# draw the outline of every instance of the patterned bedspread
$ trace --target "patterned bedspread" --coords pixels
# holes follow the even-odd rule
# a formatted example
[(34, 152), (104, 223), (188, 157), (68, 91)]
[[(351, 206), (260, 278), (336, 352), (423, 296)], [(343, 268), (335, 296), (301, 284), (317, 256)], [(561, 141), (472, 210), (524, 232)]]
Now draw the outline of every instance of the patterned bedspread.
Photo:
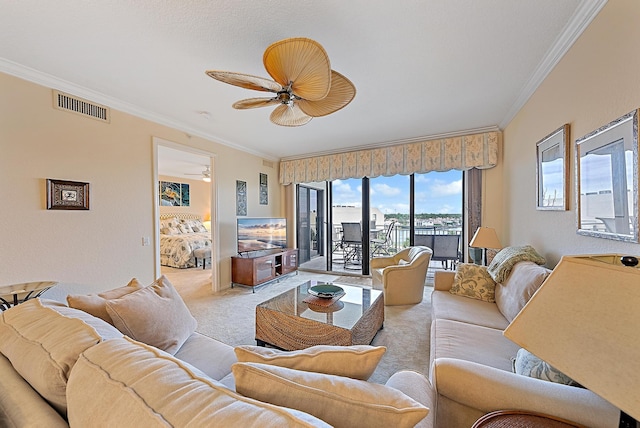
[(194, 233), (174, 235), (168, 235), (160, 234), (160, 251), (161, 265), (178, 268), (184, 268), (195, 267), (195, 259), (192, 254), (195, 249), (211, 246), (211, 235), (209, 232), (205, 233)]

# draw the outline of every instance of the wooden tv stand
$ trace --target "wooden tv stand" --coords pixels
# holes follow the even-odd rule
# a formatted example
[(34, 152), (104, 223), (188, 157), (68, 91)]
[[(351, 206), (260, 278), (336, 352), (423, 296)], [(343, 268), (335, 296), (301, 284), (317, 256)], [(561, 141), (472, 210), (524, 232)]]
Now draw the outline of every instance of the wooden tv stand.
[(232, 256), (232, 279), (231, 288), (235, 285), (240, 285), (253, 287), (267, 283), (280, 278), (280, 277), (297, 271), (298, 267), (298, 249), (289, 249), (266, 250), (250, 252), (244, 255)]

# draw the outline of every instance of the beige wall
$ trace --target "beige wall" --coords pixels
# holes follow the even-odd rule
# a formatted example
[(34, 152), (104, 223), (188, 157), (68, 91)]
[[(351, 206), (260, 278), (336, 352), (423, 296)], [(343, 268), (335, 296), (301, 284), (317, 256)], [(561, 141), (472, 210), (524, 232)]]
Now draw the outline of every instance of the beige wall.
[[(216, 159), (217, 207), (220, 224), (220, 283), (223, 288), (230, 286), (230, 256), (236, 253), (235, 181), (244, 180), (248, 185), (248, 212), (250, 216), (283, 216), (276, 168), (264, 167), (262, 158), (196, 137), (188, 137), (186, 133), (113, 110), (110, 124), (52, 108), (52, 90), (5, 74), (0, 74), (0, 201), (0, 285), (35, 280), (58, 280), (67, 288), (82, 291), (101, 290), (123, 285), (134, 276), (147, 284), (154, 279), (155, 255), (154, 207), (157, 202), (154, 197), (153, 136), (215, 154)], [(45, 209), (45, 178), (90, 182), (90, 211), (57, 211)], [(269, 206), (259, 205), (258, 193), (259, 171), (269, 175)], [(151, 246), (142, 246), (142, 237), (151, 237)]]
[[(611, 252), (640, 255), (640, 245), (576, 235), (575, 165), (575, 140), (640, 106), (640, 57), (638, 53), (640, 2), (633, 0), (615, 0), (607, 4), (504, 131), (504, 160), (502, 178), (504, 193), (502, 239), (504, 244), (514, 245), (531, 244), (546, 256), (552, 266), (565, 254), (595, 253)], [(570, 211), (536, 211), (536, 142), (565, 123), (569, 123), (571, 128), (570, 185)]]

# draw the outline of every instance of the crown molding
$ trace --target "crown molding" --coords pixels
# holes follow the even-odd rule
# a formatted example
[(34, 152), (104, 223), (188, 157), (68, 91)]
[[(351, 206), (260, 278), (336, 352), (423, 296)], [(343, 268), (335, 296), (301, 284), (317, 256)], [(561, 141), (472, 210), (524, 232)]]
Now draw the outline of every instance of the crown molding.
[(506, 127), (535, 92), (545, 79), (601, 10), (607, 2), (607, 0), (589, 0), (581, 3), (564, 30), (559, 36), (534, 71), (514, 103), (509, 109), (503, 119), (498, 125), (502, 130)]
[(214, 135), (206, 133), (182, 123), (123, 101), (75, 84), (48, 74), (5, 59), (0, 57), (0, 72), (8, 74), (39, 85), (64, 92), (106, 106), (110, 108), (184, 132), (188, 135), (199, 137), (247, 153), (269, 160), (278, 161), (277, 157), (232, 143)]

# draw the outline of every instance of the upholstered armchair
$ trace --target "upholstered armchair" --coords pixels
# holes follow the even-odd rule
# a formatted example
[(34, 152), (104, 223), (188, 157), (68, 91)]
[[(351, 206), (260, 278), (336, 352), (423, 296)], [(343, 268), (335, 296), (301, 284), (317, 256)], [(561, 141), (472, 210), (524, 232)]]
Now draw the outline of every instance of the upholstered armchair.
[(422, 302), (427, 270), (432, 253), (430, 248), (423, 246), (416, 246), (407, 248), (389, 257), (381, 257), (373, 258), (370, 263), (374, 288), (383, 290), (385, 305), (397, 305), (416, 304)]

